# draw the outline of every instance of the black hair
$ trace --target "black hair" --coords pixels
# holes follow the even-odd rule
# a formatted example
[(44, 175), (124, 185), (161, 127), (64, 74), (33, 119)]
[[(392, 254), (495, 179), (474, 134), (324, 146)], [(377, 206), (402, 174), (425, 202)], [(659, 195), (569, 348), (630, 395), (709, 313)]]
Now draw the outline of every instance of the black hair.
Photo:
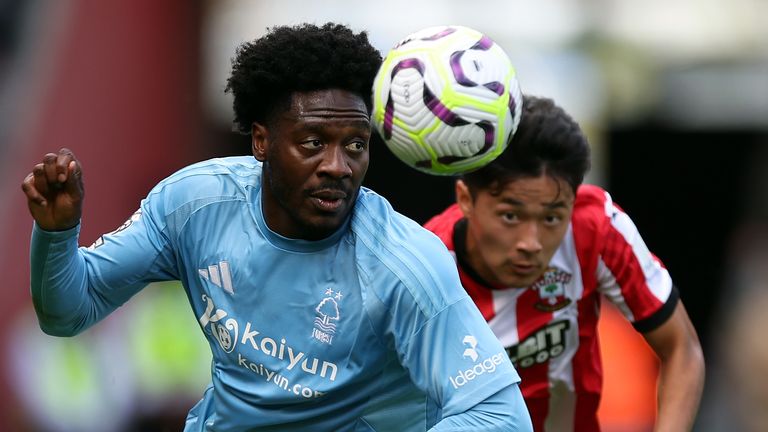
[(253, 41), (240, 45), (232, 62), (232, 70), (225, 91), (233, 94), (234, 122), (239, 132), (249, 134), (255, 121), (267, 125), (275, 113), (287, 108), (293, 93), (316, 90), (337, 89), (349, 91), (362, 97), (370, 112), (371, 106), (371, 90), (376, 73), (381, 63), (381, 55), (369, 42), (366, 32), (355, 33), (347, 27), (339, 24), (327, 23), (319, 27), (312, 24), (304, 24), (293, 26), (279, 26), (268, 29), (267, 34)]
[(494, 195), (500, 193), (505, 184), (523, 177), (537, 177), (543, 174), (564, 180), (576, 192), (590, 166), (590, 151), (588, 141), (578, 124), (560, 107), (551, 99), (525, 95), (523, 99), (523, 107), (520, 122), (507, 147), (496, 159), (480, 169), (463, 175), (462, 179), (474, 197), (478, 190), (489, 190)]

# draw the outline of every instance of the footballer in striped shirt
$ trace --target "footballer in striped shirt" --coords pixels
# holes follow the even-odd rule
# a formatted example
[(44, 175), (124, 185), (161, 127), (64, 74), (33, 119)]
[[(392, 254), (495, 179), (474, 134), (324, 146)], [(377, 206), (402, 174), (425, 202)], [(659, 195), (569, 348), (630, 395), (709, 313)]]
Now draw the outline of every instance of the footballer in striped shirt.
[(600, 431), (597, 415), (601, 394), (602, 371), (597, 332), (601, 298), (611, 301), (643, 336), (660, 360), (657, 430), (682, 431), (691, 429), (697, 410), (704, 382), (704, 362), (700, 343), (667, 269), (648, 249), (630, 218), (601, 187), (581, 184), (591, 162), (588, 142), (577, 123), (550, 99), (526, 96), (520, 125), (504, 153), (482, 169), (466, 174), (455, 183), (457, 202), (427, 222), (426, 227), (438, 235), (455, 256), (462, 283), (515, 364), (522, 379), (521, 387), (536, 431)]

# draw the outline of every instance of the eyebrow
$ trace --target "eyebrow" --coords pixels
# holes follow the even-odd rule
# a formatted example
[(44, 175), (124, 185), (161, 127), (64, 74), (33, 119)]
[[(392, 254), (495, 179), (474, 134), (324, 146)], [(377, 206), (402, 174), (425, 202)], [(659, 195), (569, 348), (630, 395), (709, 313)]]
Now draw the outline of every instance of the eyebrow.
[[(326, 123), (324, 117), (315, 117), (311, 118), (301, 117), (296, 120), (300, 122), (303, 129), (319, 132), (325, 127)], [(351, 119), (339, 119), (337, 124), (343, 127), (351, 127), (361, 129), (368, 129), (372, 127), (370, 120), (350, 118)]]
[[(567, 206), (565, 202), (561, 200), (548, 203), (542, 203), (543, 206), (553, 210), (555, 209), (566, 208)], [(506, 197), (501, 199), (502, 202), (515, 206), (521, 207), (525, 205), (524, 203), (512, 198)]]

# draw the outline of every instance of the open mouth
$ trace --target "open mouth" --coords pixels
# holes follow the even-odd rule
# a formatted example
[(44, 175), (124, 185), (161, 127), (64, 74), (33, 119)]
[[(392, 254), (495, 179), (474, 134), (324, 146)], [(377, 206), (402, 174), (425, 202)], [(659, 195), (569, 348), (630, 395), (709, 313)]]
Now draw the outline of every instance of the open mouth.
[(326, 199), (315, 197), (311, 197), (316, 206), (322, 210), (329, 211), (335, 211), (339, 209), (342, 205), (344, 200), (342, 199)]
[(342, 206), (347, 196), (345, 192), (338, 190), (319, 190), (310, 194), (310, 198), (316, 207), (322, 211), (331, 212), (338, 211)]

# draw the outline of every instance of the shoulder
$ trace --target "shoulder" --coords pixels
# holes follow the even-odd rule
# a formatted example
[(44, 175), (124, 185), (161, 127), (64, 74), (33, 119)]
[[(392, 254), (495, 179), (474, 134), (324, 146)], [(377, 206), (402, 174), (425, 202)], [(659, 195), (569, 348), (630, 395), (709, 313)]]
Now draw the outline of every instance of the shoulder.
[(261, 164), (252, 157), (240, 157), (215, 158), (193, 164), (179, 170), (159, 183), (155, 190), (174, 189), (193, 186), (197, 188), (218, 187), (225, 185), (245, 185), (253, 182), (255, 176), (260, 178), (261, 170)]
[(142, 202), (142, 211), (156, 219), (156, 223), (164, 227), (167, 223), (173, 226), (180, 226), (196, 211), (205, 206), (220, 202), (247, 201), (252, 195), (250, 189), (260, 188), (261, 164), (252, 157), (227, 157), (207, 160), (193, 164), (179, 170), (157, 184)]
[(582, 209), (593, 207), (604, 208), (606, 202), (610, 200), (610, 194), (602, 188), (598, 186), (589, 184), (583, 184), (578, 188), (574, 207)]
[(619, 217), (626, 215), (622, 208), (615, 202), (609, 192), (595, 185), (583, 185), (578, 189), (574, 207), (574, 218), (582, 222), (586, 223), (590, 221), (603, 221), (609, 224)]
[(437, 236), (414, 221), (395, 211), (383, 197), (367, 189), (362, 189), (351, 226), (356, 240), (365, 250), (367, 255), (363, 260), (371, 266), (377, 266), (377, 270), (367, 269), (376, 272), (377, 276), (391, 279), (395, 284), (389, 286), (399, 286), (411, 296), (423, 313), (431, 317), (447, 305), (460, 299), (464, 292), (461, 288), (455, 263), (447, 248)]
[(160, 182), (153, 189), (147, 198), (152, 199), (163, 199), (167, 204), (172, 202), (179, 205), (184, 203), (201, 199), (208, 199), (219, 196), (224, 197), (243, 196), (248, 186), (255, 186), (259, 184), (261, 175), (261, 164), (252, 157), (229, 157), (212, 159), (196, 163), (181, 169)]
[(373, 243), (378, 247), (389, 250), (393, 253), (400, 253), (412, 259), (408, 262), (430, 267), (433, 260), (439, 263), (442, 256), (450, 257), (445, 246), (437, 236), (414, 221), (394, 210), (387, 200), (369, 189), (363, 188), (359, 197), (353, 220), (353, 230), (360, 239), (367, 242)]
[(635, 226), (631, 219), (613, 199), (609, 193), (600, 187), (592, 185), (582, 185), (578, 190), (572, 218), (572, 227), (576, 248), (583, 253), (590, 250), (596, 253), (615, 246), (616, 241), (624, 242), (639, 236)]
[(603, 189), (597, 186), (585, 184), (580, 186), (576, 194), (572, 219), (574, 229), (593, 231), (595, 235), (599, 235), (600, 231), (610, 216), (610, 209), (613, 205), (610, 195)]
[(611, 227), (610, 210), (613, 206), (610, 195), (603, 189), (594, 185), (585, 184), (578, 187), (571, 222), (571, 228), (576, 251), (581, 261), (589, 266), (596, 265), (597, 257), (604, 247), (607, 236)]
[(453, 248), (453, 234), (456, 223), (463, 218), (463, 214), (458, 204), (454, 203), (439, 214), (436, 215), (426, 222), (424, 227), (439, 237), (449, 248)]

